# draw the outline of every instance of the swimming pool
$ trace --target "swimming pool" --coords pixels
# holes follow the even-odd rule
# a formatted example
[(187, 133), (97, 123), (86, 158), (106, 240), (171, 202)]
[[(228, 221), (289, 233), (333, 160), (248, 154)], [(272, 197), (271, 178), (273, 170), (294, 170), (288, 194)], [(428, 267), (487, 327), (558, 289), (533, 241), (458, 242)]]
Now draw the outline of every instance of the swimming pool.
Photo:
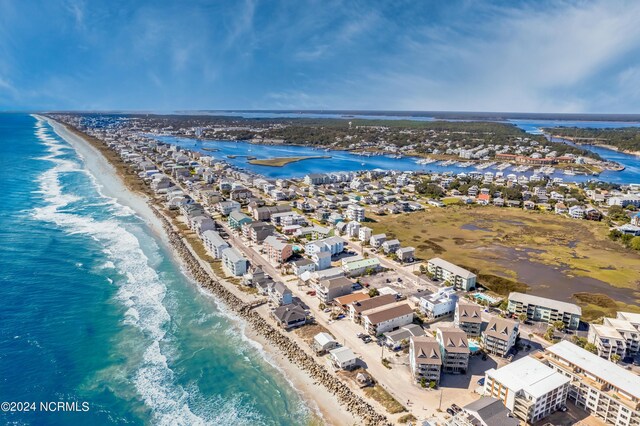
[(469, 349), (471, 353), (474, 353), (480, 350), (481, 349), (479, 343), (473, 340), (469, 340), (468, 343)]
[(499, 300), (485, 294), (481, 293), (475, 293), (473, 297), (479, 300), (485, 301), (490, 304), (494, 304), (498, 302)]

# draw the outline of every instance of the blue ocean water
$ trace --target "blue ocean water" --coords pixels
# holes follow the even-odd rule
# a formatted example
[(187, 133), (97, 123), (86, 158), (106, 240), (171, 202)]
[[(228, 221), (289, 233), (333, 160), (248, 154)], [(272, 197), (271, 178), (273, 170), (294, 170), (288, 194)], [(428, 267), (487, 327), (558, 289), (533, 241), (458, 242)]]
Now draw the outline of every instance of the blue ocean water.
[(185, 276), (162, 242), (158, 242), (146, 225), (130, 209), (105, 196), (74, 150), (44, 122), (28, 115), (0, 114), (0, 169), (4, 203), (0, 223), (0, 402), (88, 402), (89, 412), (1, 412), (0, 423), (61, 425), (160, 424), (279, 425), (306, 424), (314, 415), (281, 373), (270, 362), (259, 346), (243, 336), (243, 323), (227, 312)]

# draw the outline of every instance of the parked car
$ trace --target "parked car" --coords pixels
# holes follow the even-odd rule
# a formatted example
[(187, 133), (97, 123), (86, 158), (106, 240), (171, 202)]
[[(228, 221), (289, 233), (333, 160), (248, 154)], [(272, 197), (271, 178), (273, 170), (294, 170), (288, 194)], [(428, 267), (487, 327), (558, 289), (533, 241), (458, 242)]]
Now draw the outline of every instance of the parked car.
[(485, 378), (484, 377), (480, 378), (477, 382), (477, 384), (483, 386), (485, 382)]
[(451, 408), (447, 408), (446, 411), (446, 412), (452, 416), (456, 415), (455, 414), (455, 413)]
[(565, 412), (569, 409), (565, 406), (561, 406), (563, 407), (560, 407), (560, 411)]

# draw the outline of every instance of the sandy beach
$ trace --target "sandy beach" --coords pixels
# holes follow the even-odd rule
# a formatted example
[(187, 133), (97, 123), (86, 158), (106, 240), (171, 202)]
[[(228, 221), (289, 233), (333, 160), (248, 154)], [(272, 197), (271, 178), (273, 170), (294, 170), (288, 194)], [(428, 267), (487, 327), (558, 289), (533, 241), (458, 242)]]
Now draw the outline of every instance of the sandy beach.
[[(160, 220), (149, 205), (149, 200), (146, 195), (131, 191), (122, 179), (113, 165), (103, 156), (101, 152), (84, 139), (68, 130), (66, 126), (46, 117), (38, 116), (50, 124), (56, 133), (70, 144), (82, 159), (86, 167), (98, 183), (103, 194), (116, 199), (120, 203), (134, 210), (137, 214), (163, 242), (178, 262), (183, 262), (180, 257), (168, 242), (168, 236)], [(360, 420), (344, 408), (333, 394), (292, 363), (266, 340), (253, 331), (250, 327), (245, 327), (245, 336), (261, 346), (271, 362), (281, 371), (308, 404), (310, 408), (320, 415), (322, 424), (343, 425), (362, 424)], [(209, 297), (216, 297), (209, 293)]]

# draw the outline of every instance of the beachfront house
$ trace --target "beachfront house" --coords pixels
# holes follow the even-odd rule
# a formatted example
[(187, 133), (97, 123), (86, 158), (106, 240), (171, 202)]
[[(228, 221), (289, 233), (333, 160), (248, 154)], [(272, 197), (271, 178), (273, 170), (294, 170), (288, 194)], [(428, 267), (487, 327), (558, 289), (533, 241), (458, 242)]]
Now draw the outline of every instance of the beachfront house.
[(269, 286), (268, 293), (270, 298), (274, 301), (277, 306), (284, 305), (290, 305), (293, 301), (293, 296), (291, 291), (284, 283), (277, 281), (279, 282), (274, 282)]
[(301, 326), (306, 323), (306, 314), (303, 308), (298, 305), (294, 304), (288, 304), (277, 307), (272, 313), (273, 316), (282, 328), (289, 329)]
[(338, 342), (328, 333), (322, 332), (314, 336), (312, 347), (317, 355), (321, 355), (325, 354), (339, 346)]
[(344, 346), (342, 347), (336, 348), (329, 351), (330, 358), (332, 363), (335, 367), (339, 369), (350, 370), (356, 367), (357, 363), (357, 357), (350, 348)]

